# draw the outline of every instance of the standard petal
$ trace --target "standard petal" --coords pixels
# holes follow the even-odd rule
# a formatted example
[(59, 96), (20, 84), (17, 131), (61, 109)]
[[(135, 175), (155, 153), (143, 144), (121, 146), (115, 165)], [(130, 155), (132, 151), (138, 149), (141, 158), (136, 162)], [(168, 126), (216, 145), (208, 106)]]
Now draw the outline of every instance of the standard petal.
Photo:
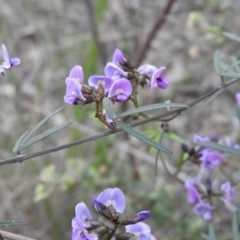
[(83, 83), (84, 79), (84, 75), (82, 67), (78, 65), (75, 66), (75, 68), (74, 66), (70, 72), (69, 77), (73, 78), (78, 79), (79, 82), (82, 83)]
[(149, 64), (145, 64), (141, 66), (137, 69), (140, 74), (148, 73), (152, 74), (157, 71), (157, 68), (154, 66)]
[(108, 62), (105, 67), (104, 70), (105, 75), (109, 77), (113, 77), (118, 76), (126, 77), (127, 75), (127, 73), (122, 70), (122, 69), (115, 64), (111, 62)]
[(126, 226), (126, 232), (134, 234), (137, 240), (151, 240), (151, 231), (150, 227), (146, 224), (142, 222), (140, 222), (138, 223)]
[(123, 78), (121, 79), (120, 79), (114, 82), (109, 91), (108, 98), (109, 98), (119, 95), (117, 94), (122, 94), (126, 96), (127, 96), (127, 99), (132, 93), (132, 86), (129, 80)]
[(106, 92), (108, 92), (110, 88), (114, 82), (114, 80), (113, 79), (109, 77), (103, 76), (94, 75), (94, 76), (89, 77), (88, 82), (89, 85), (97, 89), (99, 86), (101, 84)]
[(20, 65), (21, 61), (19, 58), (11, 58), (10, 61), (12, 67), (16, 67)]
[(126, 200), (124, 195), (122, 191), (118, 188), (108, 188), (98, 195), (97, 200), (103, 204), (108, 207), (108, 206), (112, 205), (117, 212), (119, 213), (123, 213), (124, 210), (126, 205)]
[(85, 203), (82, 202), (78, 204), (77, 205), (75, 209), (76, 217), (82, 222), (84, 227), (90, 226), (89, 225), (89, 221), (87, 220), (92, 220), (91, 214), (90, 214), (89, 210), (85, 204)]

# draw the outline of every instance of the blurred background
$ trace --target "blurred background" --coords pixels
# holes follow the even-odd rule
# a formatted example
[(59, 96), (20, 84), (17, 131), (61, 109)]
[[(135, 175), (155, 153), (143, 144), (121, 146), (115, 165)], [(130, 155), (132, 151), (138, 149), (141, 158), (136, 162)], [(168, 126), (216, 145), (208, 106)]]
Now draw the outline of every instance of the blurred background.
[[(156, 89), (152, 92), (145, 88), (139, 90), (140, 105), (158, 103), (168, 100), (180, 103), (188, 103), (221, 84), (220, 80), (213, 70), (213, 57), (216, 50), (221, 49), (221, 57), (228, 63), (231, 55), (240, 56), (240, 44), (222, 36), (222, 31), (232, 32), (240, 36), (240, 0), (178, 0), (174, 1), (156, 0), (149, 1), (139, 0), (50, 0), (0, 0), (0, 43), (5, 43), (11, 57), (19, 57), (22, 62), (21, 66), (6, 72), (5, 77), (0, 76), (0, 137), (1, 160), (14, 156), (12, 149), (15, 142), (22, 134), (59, 107), (65, 106), (63, 110), (46, 123), (39, 132), (68, 121), (74, 122), (71, 126), (37, 143), (20, 153), (34, 152), (90, 136), (105, 130), (103, 125), (94, 118), (94, 105), (88, 105), (82, 108), (64, 104), (65, 80), (73, 66), (79, 65), (83, 66), (86, 83), (89, 76), (95, 74), (103, 74), (104, 65), (111, 60), (115, 48), (121, 49), (129, 60), (138, 65), (148, 63), (158, 67), (166, 66), (165, 76), (171, 81), (167, 90)], [(15, 164), (4, 165), (0, 167), (0, 221), (15, 220), (26, 222), (26, 226), (6, 228), (4, 230), (34, 238), (47, 240), (71, 238), (71, 221), (75, 214), (74, 209), (77, 203), (83, 201), (93, 210), (91, 199), (107, 187), (118, 187), (126, 194), (127, 202), (126, 216), (144, 209), (149, 209), (152, 214), (150, 219), (146, 221), (157, 239), (202, 239), (199, 233), (206, 232), (207, 224), (193, 213), (192, 208), (186, 201), (186, 192), (183, 186), (167, 173), (159, 162), (158, 176), (154, 176), (156, 151), (150, 151), (149, 147), (122, 132), (99, 140)], [(240, 90), (238, 83), (231, 86), (211, 102), (204, 102), (188, 110), (169, 123), (170, 130), (180, 136), (191, 146), (194, 133), (203, 136), (216, 134), (225, 139), (228, 135), (234, 143), (238, 140), (239, 128), (238, 123), (233, 113), (236, 105), (235, 93)], [(223, 208), (216, 214), (215, 227), (223, 231), (225, 239), (229, 239), (231, 213)], [(181, 144), (164, 137), (162, 144), (174, 152), (173, 156), (163, 155), (169, 166), (175, 166), (181, 149)], [(144, 49), (144, 43), (169, 2), (172, 2), (166, 20), (158, 30), (149, 47)], [(240, 174), (236, 161), (228, 161), (226, 171), (234, 176)], [(150, 123), (138, 128), (142, 131), (160, 129), (160, 123)], [(132, 107), (130, 102), (122, 108), (118, 103), (114, 107), (116, 113)], [(191, 178), (191, 168), (186, 174)], [(144, 50), (144, 57), (138, 56)], [(234, 158), (229, 155), (228, 159)]]

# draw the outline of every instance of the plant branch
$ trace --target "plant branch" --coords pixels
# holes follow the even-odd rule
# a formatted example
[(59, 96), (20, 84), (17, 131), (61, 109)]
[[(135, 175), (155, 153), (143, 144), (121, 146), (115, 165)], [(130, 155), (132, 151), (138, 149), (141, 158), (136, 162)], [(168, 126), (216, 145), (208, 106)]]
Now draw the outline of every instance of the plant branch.
[(174, 4), (175, 0), (168, 0), (168, 1), (163, 11), (159, 16), (159, 17), (153, 26), (152, 30), (151, 30), (147, 36), (145, 41), (139, 51), (138, 51), (135, 63), (136, 68), (137, 67), (140, 65), (144, 58), (146, 53), (149, 48), (151, 43), (155, 36), (158, 30), (162, 27), (166, 20), (167, 16), (169, 13), (173, 4)]
[[(23, 155), (19, 155), (15, 157), (4, 160), (0, 160), (0, 165), (3, 165), (13, 163), (21, 162), (28, 159), (54, 152), (71, 147), (85, 143), (96, 140), (100, 138), (120, 132), (122, 129), (117, 128), (119, 129), (112, 130), (108, 130), (104, 132), (95, 135), (82, 139), (69, 143), (54, 147), (44, 150)], [(184, 111), (189, 108), (181, 108), (174, 110), (170, 111), (145, 119), (137, 121), (133, 123), (129, 124), (129, 126), (133, 127), (141, 125), (157, 120), (161, 118), (167, 117), (177, 113), (180, 113)], [(203, 100), (216, 93), (223, 90), (224, 89), (236, 82), (240, 80), (240, 78), (238, 79), (234, 79), (225, 84), (220, 85), (219, 87), (203, 95), (194, 101), (188, 104), (186, 105), (188, 105), (190, 109), (192, 107)]]

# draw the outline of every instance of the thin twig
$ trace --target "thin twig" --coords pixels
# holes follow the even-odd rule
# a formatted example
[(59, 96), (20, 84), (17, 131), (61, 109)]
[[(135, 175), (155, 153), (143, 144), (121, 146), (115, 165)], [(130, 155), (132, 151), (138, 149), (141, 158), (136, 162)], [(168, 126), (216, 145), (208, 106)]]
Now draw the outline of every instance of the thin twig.
[(35, 240), (37, 239), (30, 238), (20, 235), (11, 233), (6, 231), (0, 230), (0, 234), (2, 235), (3, 239), (10, 240)]
[(150, 46), (150, 45), (158, 30), (162, 27), (166, 20), (167, 16), (168, 15), (175, 0), (168, 0), (168, 1), (163, 11), (159, 16), (159, 17), (153, 26), (152, 30), (148, 34), (146, 39), (139, 51), (138, 51), (135, 63), (136, 68), (137, 67), (140, 65), (144, 58), (146, 53)]
[[(82, 139), (69, 143), (54, 147), (44, 150), (36, 152), (18, 156), (4, 160), (0, 160), (0, 165), (3, 165), (13, 163), (21, 162), (28, 159), (54, 152), (74, 146), (89, 142), (106, 136), (120, 132), (122, 129), (117, 128), (119, 129), (112, 130), (108, 130), (104, 132), (95, 135)], [(133, 127), (145, 124), (165, 117), (170, 116), (176, 113), (180, 113), (184, 111), (189, 108), (187, 108), (181, 108), (175, 110), (169, 111), (146, 119), (140, 120), (131, 124), (128, 125), (132, 127)], [(217, 88), (205, 94), (194, 101), (188, 104), (186, 105), (188, 105), (190, 109), (192, 107), (203, 100), (227, 87), (240, 80), (240, 78), (238, 79), (234, 79), (223, 85), (221, 85)]]
[(107, 55), (105, 50), (105, 46), (100, 40), (98, 32), (97, 24), (95, 16), (95, 12), (92, 0), (85, 0), (85, 4), (88, 11), (88, 18), (91, 31), (93, 39), (95, 43), (100, 56), (100, 59), (103, 66), (107, 61)]

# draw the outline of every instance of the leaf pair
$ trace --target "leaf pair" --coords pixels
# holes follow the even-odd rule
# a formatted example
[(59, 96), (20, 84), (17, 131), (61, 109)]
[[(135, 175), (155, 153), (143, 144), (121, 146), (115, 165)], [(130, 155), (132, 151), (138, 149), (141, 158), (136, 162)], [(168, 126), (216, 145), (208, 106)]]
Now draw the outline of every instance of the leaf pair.
[(30, 139), (30, 138), (43, 124), (57, 113), (63, 109), (64, 108), (59, 108), (41, 121), (35, 126), (30, 130), (27, 131), (18, 139), (13, 148), (13, 152), (18, 152), (30, 146), (56, 132), (61, 130), (66, 127), (72, 124), (71, 122), (68, 122), (58, 126), (52, 128), (47, 130), (44, 132)]

